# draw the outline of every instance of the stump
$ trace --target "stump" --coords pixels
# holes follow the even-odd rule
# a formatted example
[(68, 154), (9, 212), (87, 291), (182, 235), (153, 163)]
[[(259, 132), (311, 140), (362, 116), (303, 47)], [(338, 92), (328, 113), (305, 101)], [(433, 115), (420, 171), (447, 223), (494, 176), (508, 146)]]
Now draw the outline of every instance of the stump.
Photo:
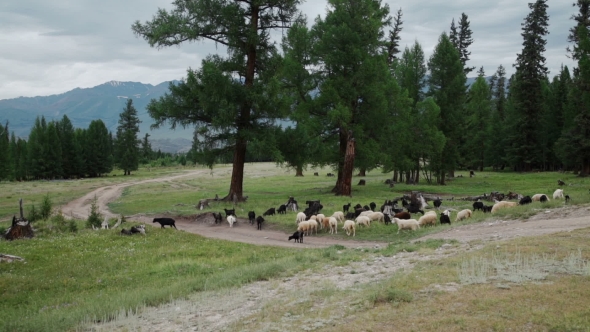
[(11, 227), (9, 228), (4, 236), (5, 239), (10, 240), (18, 239), (23, 238), (30, 238), (34, 237), (34, 232), (29, 221), (24, 218), (22, 204), (22, 199), (19, 200), (20, 210), (20, 218), (16, 218), (16, 216), (13, 216)]
[(358, 185), (362, 185), (362, 186), (366, 185), (366, 181), (363, 179), (361, 179), (358, 184)]

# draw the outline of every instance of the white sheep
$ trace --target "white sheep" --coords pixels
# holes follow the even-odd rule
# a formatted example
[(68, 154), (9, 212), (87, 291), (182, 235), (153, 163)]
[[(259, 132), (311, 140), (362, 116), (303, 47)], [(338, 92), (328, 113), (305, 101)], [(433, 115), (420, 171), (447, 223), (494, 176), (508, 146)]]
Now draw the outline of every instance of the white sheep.
[(301, 221), (298, 226), (297, 231), (301, 232), (306, 235), (309, 235), (309, 232), (312, 226), (311, 225), (308, 221)]
[(296, 217), (296, 221), (297, 225), (301, 224), (299, 223), (306, 220), (306, 216), (305, 213), (301, 212), (299, 212)]
[(554, 193), (553, 194), (553, 199), (557, 199), (559, 198), (563, 199), (564, 198), (564, 194), (563, 189), (556, 189)]
[(500, 201), (496, 203), (492, 206), (491, 213), (495, 213), (498, 210), (504, 208), (517, 206), (518, 203), (516, 202), (502, 201)]
[(374, 212), (368, 215), (368, 217), (372, 220), (370, 221), (375, 221), (384, 222), (384, 214), (381, 212)]
[(349, 237), (351, 232), (352, 232), (354, 238), (355, 234), (355, 228), (356, 230), (355, 223), (355, 222), (351, 220), (346, 220), (344, 223), (343, 228), (346, 232), (346, 233)]
[(337, 234), (337, 229), (338, 221), (337, 219), (333, 217), (329, 217), (328, 220), (330, 230), (330, 234)]
[(363, 211), (358, 215), (361, 216), (367, 216), (375, 212), (371, 210), (366, 210), (368, 211)]
[(400, 230), (405, 229), (409, 229), (414, 231), (420, 228), (420, 226), (418, 220), (414, 219), (403, 219), (393, 218), (391, 222), (395, 222), (398, 226), (398, 230), (397, 234), (399, 234)]
[(531, 197), (531, 198), (533, 202), (537, 201), (541, 201), (541, 197), (544, 195), (547, 197), (547, 201), (549, 201), (549, 196), (548, 196), (544, 194), (536, 194)]
[[(435, 226), (438, 218), (439, 217), (435, 214), (437, 213), (427, 213), (420, 217), (418, 221), (418, 222), (420, 226), (431, 225)], [(429, 212), (433, 212), (435, 211), (431, 211)]]
[(228, 224), (229, 222), (230, 227), (233, 227), (233, 225), (236, 221), (236, 217), (232, 215), (228, 215), (227, 218)]
[(356, 222), (357, 226), (363, 225), (369, 227), (371, 222), (371, 219), (367, 216), (360, 216), (356, 218)]
[(343, 223), (345, 221), (345, 217), (343, 212), (339, 211), (337, 211), (333, 213), (332, 217), (336, 218), (339, 222)]
[(325, 215), (323, 214), (317, 214), (316, 217), (316, 219), (320, 225), (321, 229), (323, 229), (325, 224), (323, 222), (324, 217), (325, 219)]
[(318, 226), (318, 224), (316, 220), (311, 219), (307, 221), (309, 223), (310, 227), (311, 234), (313, 234), (314, 229), (316, 234), (317, 234)]
[(457, 216), (455, 220), (456, 222), (464, 219), (471, 218), (471, 217), (473, 213), (470, 209), (464, 209), (457, 213)]

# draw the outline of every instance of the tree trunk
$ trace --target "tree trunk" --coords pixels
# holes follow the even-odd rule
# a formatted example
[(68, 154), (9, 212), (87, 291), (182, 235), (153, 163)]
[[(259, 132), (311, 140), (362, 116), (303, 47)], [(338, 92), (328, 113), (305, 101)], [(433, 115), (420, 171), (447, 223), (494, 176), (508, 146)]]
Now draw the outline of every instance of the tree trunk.
[(299, 177), (303, 177), (303, 170), (302, 166), (297, 166), (296, 169), (296, 175), (294, 176)]
[(584, 158), (582, 164), (582, 168), (579, 174), (581, 176), (586, 176), (590, 175), (590, 158)]
[(358, 175), (356, 176), (365, 177), (366, 175), (366, 170), (365, 168), (361, 168), (359, 171)]
[(352, 186), (351, 186), (353, 170), (354, 170), (355, 148), (355, 140), (350, 132), (343, 134), (347, 137), (345, 148), (344, 163), (342, 171), (342, 180), (336, 192), (336, 195), (345, 196), (352, 196)]
[(340, 195), (339, 191), (342, 186), (342, 182), (344, 181), (343, 174), (344, 162), (346, 153), (348, 138), (347, 134), (344, 129), (341, 128), (339, 131), (339, 153), (340, 159), (339, 157), (338, 167), (337, 182), (335, 186), (331, 192), (335, 193), (336, 195)]
[(235, 200), (240, 201), (244, 201), (243, 196), (243, 180), (244, 166), (246, 153), (246, 149), (247, 145), (244, 139), (240, 139), (236, 144), (234, 155), (231, 181), (229, 193), (223, 200), (227, 201), (231, 201)]
[(396, 169), (393, 173), (393, 180), (394, 182), (398, 182), (398, 172)]

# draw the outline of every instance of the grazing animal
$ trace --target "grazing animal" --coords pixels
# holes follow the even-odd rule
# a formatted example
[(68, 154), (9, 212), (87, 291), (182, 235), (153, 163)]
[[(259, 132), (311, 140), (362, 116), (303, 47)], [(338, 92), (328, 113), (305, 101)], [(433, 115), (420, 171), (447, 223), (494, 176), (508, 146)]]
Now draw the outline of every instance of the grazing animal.
[(327, 232), (330, 227), (329, 220), (329, 218), (327, 217), (322, 217), (321, 219), (317, 219), (318, 222), (320, 223), (321, 229), (326, 229)]
[(133, 226), (130, 228), (130, 232), (133, 234), (137, 234), (138, 233), (145, 235), (145, 225), (141, 224), (143, 225)]
[(375, 221), (384, 222), (384, 214), (381, 212), (373, 212), (367, 216), (372, 220), (370, 221)]
[(166, 228), (163, 226), (167, 225), (175, 228), (176, 229), (177, 229), (175, 225), (175, 220), (171, 218), (167, 218), (163, 217), (164, 218), (155, 218), (153, 219), (153, 223), (157, 223), (156, 222), (160, 223), (161, 227), (162, 228)]
[(330, 230), (330, 234), (337, 234), (337, 227), (338, 221), (337, 219), (333, 217), (329, 217), (328, 220)]
[(433, 205), (438, 209), (439, 209), (442, 203), (442, 200), (439, 198), (437, 198), (437, 199), (433, 201)]
[(457, 213), (457, 216), (455, 220), (456, 222), (464, 219), (471, 218), (472, 214), (472, 211), (468, 209), (464, 209)]
[(371, 222), (371, 219), (367, 216), (360, 216), (356, 218), (356, 223), (358, 226), (363, 225), (369, 227)]
[(350, 201), (348, 204), (343, 205), (343, 210), (344, 212), (348, 212), (351, 205)]
[(470, 170), (470, 178), (475, 176), (475, 174), (473, 170)]
[(123, 228), (120, 233), (122, 235), (128, 235), (130, 236), (134, 234), (129, 230)]
[(403, 229), (408, 229), (414, 231), (420, 228), (419, 222), (415, 219), (402, 220), (400, 219), (394, 218), (393, 220), (398, 226), (398, 230), (397, 235)]
[(450, 210), (446, 210), (442, 212), (440, 216), (440, 224), (451, 224), (450, 215), (451, 217), (451, 212)]
[(302, 222), (306, 220), (307, 218), (306, 214), (302, 212), (299, 212), (296, 217), (296, 224), (298, 225)]
[(484, 213), (491, 212), (492, 208), (492, 206), (490, 206), (484, 205), (482, 209), (482, 210)]
[(384, 214), (384, 221), (385, 225), (391, 224), (392, 222), (391, 218), (389, 214)]
[(258, 230), (262, 230), (262, 225), (265, 220), (264, 219), (262, 216), (258, 216), (256, 219), (257, 224), (257, 228)]
[(314, 175), (315, 176), (319, 176), (319, 173), (318, 172), (314, 172), (313, 176)]
[(248, 214), (249, 220), (251, 225), (253, 225), (255, 221), (256, 216), (254, 211), (249, 211)]
[(536, 201), (541, 201), (541, 197), (544, 196), (547, 198), (548, 201), (547, 195), (543, 194), (536, 194), (532, 196), (532, 200), (533, 202)]
[(213, 215), (215, 224), (221, 223), (222, 221), (222, 217), (221, 213), (212, 213)]
[(409, 212), (401, 211), (403, 212), (396, 213), (394, 216), (394, 218), (406, 220), (409, 219), (411, 219), (411, 216)]
[(340, 211), (337, 211), (333, 213), (332, 217), (336, 218), (338, 221), (343, 223), (345, 221), (344, 214), (344, 213)]
[(226, 218), (231, 228), (232, 226), (233, 228), (233, 224), (237, 221), (235, 216), (233, 215), (228, 215), (227, 218)]
[(477, 201), (473, 203), (473, 211), (480, 210), (484, 211), (483, 210), (483, 206), (484, 206), (483, 202), (479, 201)]
[(303, 233), (299, 231), (296, 231), (292, 234), (294, 235), (289, 236), (288, 240), (294, 239), (296, 244), (297, 242), (302, 243), (303, 241)]
[(322, 221), (325, 216), (324, 214), (318, 214), (316, 215), (316, 219), (321, 225), (322, 223), (322, 228), (323, 226)]
[(491, 210), (491, 213), (494, 213), (500, 209), (517, 206), (517, 202), (501, 201), (494, 204)]
[(563, 189), (556, 189), (554, 193), (553, 194), (553, 199), (564, 198), (564, 194)]
[(570, 196), (566, 194), (565, 197), (565, 201), (567, 204), (570, 200)]
[(275, 208), (272, 208), (268, 209), (265, 213), (264, 211), (263, 216), (268, 216), (275, 215)]
[[(419, 218), (418, 222), (420, 226), (430, 225), (435, 226), (436, 226), (436, 223), (437, 217), (436, 213), (431, 213), (429, 212)], [(432, 211), (430, 212), (435, 212), (433, 211)]]
[(368, 205), (370, 206), (370, 210), (375, 211), (376, 207), (376, 203), (374, 202), (372, 202)]
[(276, 212), (279, 214), (286, 214), (286, 206), (287, 205), (283, 204), (281, 205), (280, 205)]
[(355, 234), (355, 228), (356, 230), (355, 223), (355, 222), (351, 220), (346, 220), (344, 223), (343, 228), (346, 232), (346, 233), (349, 237), (351, 232), (352, 232), (354, 238)]
[(558, 181), (558, 185), (560, 186), (564, 186), (565, 185), (565, 181), (564, 183), (563, 181), (559, 179)]
[(362, 209), (362, 206), (360, 204), (356, 204), (354, 207), (355, 211), (357, 209)]
[(336, 176), (332, 173), (327, 173), (327, 176), (329, 177), (333, 177)]
[(542, 195), (540, 198), (540, 202), (544, 203), (545, 202), (549, 201), (548, 197), (546, 195)]
[(347, 212), (345, 216), (346, 219), (354, 219), (358, 216), (353, 212)]
[(532, 200), (530, 196), (524, 196), (524, 197), (520, 199), (518, 204), (520, 205), (524, 205), (532, 203)]
[(229, 210), (224, 208), (225, 214), (226, 212), (226, 217), (230, 216), (228, 215), (232, 215), (236, 216), (235, 211), (235, 209), (229, 209)]
[(311, 228), (311, 224), (307, 221), (302, 221), (304, 222), (299, 223), (297, 230), (298, 231), (302, 232), (306, 235), (309, 235), (309, 232)]

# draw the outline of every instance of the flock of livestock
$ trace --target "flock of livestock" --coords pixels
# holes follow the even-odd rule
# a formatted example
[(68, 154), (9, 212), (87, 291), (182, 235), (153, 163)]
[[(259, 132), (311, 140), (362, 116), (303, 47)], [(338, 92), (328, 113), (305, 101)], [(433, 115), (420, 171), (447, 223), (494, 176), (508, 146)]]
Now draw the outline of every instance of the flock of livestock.
[[(446, 209), (439, 214), (433, 210), (424, 212), (428, 205), (424, 196), (420, 193), (415, 193), (392, 200), (386, 200), (379, 210), (374, 202), (364, 206), (358, 204), (352, 207), (350, 203), (343, 205), (342, 211), (335, 211), (329, 216), (322, 213), (323, 206), (319, 200), (306, 201), (307, 206), (301, 213), (296, 200), (292, 197), (278, 208), (270, 208), (261, 215), (257, 216), (254, 211), (248, 211), (248, 218), (251, 225), (257, 224), (257, 230), (262, 230), (262, 226), (265, 221), (264, 217), (280, 214), (285, 214), (289, 211), (296, 212), (296, 218), (297, 230), (287, 239), (302, 243), (303, 237), (311, 235), (323, 229), (332, 234), (337, 234), (339, 223), (348, 236), (355, 236), (358, 227), (370, 227), (372, 222), (380, 222), (386, 224), (396, 224), (398, 228), (398, 234), (403, 230), (413, 231), (425, 226), (434, 226), (438, 224), (451, 224), (452, 213), (456, 212), (455, 222), (470, 218), (477, 209), (484, 213), (494, 213), (501, 209), (538, 202), (544, 203), (550, 200), (549, 196), (545, 194), (536, 194), (532, 196), (524, 196), (510, 192), (506, 195), (494, 191), (491, 194), (468, 198), (470, 200), (475, 200), (472, 205), (473, 209), (465, 209), (458, 211), (452, 208)], [(160, 223), (161, 227), (168, 226), (176, 228), (174, 218), (154, 218), (153, 223)], [(233, 227), (237, 220), (235, 209), (224, 209), (229, 226)], [(569, 202), (569, 196), (564, 194), (563, 189), (557, 189), (553, 194), (553, 199), (564, 199)], [(440, 197), (430, 198), (436, 210), (440, 210), (442, 203)], [(223, 218), (221, 213), (212, 213), (216, 224), (220, 223)], [(412, 214), (422, 214), (418, 219), (413, 218)], [(481, 200), (486, 200), (494, 204), (487, 205)]]

